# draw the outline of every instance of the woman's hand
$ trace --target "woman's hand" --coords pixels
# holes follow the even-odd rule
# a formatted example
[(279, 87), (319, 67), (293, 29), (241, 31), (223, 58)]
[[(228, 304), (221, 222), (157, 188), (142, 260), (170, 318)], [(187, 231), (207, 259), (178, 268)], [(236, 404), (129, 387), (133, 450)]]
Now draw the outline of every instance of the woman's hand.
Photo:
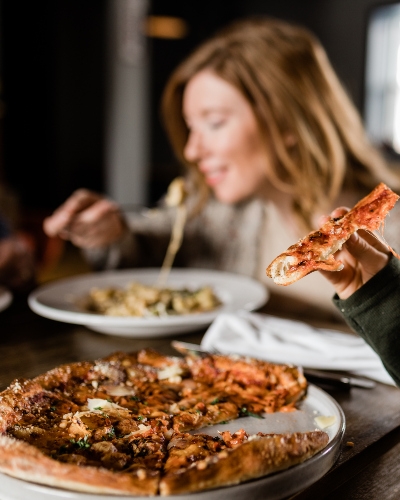
[(118, 240), (127, 230), (126, 224), (117, 204), (94, 192), (84, 189), (79, 189), (72, 194), (52, 215), (44, 220), (43, 227), (46, 234), (51, 237), (58, 236), (65, 240), (69, 240), (75, 245), (82, 248), (95, 248), (108, 246)]
[[(335, 255), (336, 260), (340, 260), (344, 265), (343, 270), (336, 272), (320, 271), (325, 278), (332, 283), (338, 295), (341, 299), (346, 299), (350, 296), (384, 267), (389, 262), (390, 252), (387, 247), (372, 234), (364, 230), (360, 230), (353, 234)], [(342, 207), (334, 210), (331, 214), (331, 217), (339, 217), (344, 215), (349, 209)]]

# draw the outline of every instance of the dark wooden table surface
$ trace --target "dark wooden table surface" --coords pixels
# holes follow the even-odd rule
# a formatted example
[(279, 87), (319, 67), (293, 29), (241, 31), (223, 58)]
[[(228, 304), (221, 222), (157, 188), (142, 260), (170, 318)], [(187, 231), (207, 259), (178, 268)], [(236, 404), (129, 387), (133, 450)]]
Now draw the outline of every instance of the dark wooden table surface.
[[(312, 499), (385, 499), (400, 499), (400, 389), (378, 383), (374, 389), (363, 389), (353, 388), (349, 391), (327, 390), (342, 407), (346, 417), (346, 431), (340, 455), (335, 465), (325, 476), (305, 491), (301, 492), (290, 498), (295, 500)], [(35, 376), (60, 364), (82, 360), (96, 359), (117, 350), (132, 351), (145, 347), (153, 347), (167, 354), (176, 354), (170, 345), (171, 338), (144, 339), (134, 339), (112, 336), (93, 332), (85, 327), (58, 322), (43, 318), (30, 311), (25, 298), (14, 299), (10, 307), (0, 313), (0, 390), (5, 389), (14, 378)], [(203, 332), (179, 335), (179, 340), (197, 343), (201, 341)]]

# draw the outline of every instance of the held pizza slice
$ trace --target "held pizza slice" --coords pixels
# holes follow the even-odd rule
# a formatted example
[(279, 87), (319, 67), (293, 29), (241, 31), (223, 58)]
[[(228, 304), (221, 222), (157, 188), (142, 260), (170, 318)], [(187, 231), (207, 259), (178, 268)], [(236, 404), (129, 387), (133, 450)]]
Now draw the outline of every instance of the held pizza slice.
[(286, 286), (295, 282), (316, 270), (339, 271), (343, 268), (343, 264), (333, 256), (349, 238), (352, 234), (361, 229), (369, 231), (378, 230), (383, 224), (386, 216), (400, 197), (384, 184), (380, 183), (374, 190), (356, 204), (349, 212), (339, 219), (332, 219), (322, 225), (320, 229), (310, 233), (273, 260), (266, 269), (266, 273), (276, 284)]
[(324, 431), (312, 431), (303, 433), (281, 434), (265, 434), (247, 435), (244, 430), (240, 430), (233, 434), (227, 431), (221, 434), (221, 438), (205, 435), (175, 434), (168, 445), (169, 454), (165, 466), (165, 473), (160, 482), (160, 495), (164, 496), (202, 491), (210, 489), (234, 485), (281, 471), (298, 464), (312, 457), (327, 445), (329, 438)]

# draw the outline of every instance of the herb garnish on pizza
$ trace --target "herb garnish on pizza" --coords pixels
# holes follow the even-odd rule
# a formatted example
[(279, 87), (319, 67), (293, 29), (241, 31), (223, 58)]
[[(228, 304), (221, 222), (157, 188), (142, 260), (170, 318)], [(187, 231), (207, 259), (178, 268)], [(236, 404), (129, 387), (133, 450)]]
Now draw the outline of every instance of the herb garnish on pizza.
[(255, 359), (212, 354), (199, 358), (165, 356), (153, 350), (146, 349), (132, 354), (117, 353), (93, 362), (85, 362), (63, 365), (33, 379), (14, 381), (0, 396), (0, 471), (20, 479), (81, 492), (148, 496), (187, 493), (236, 484), (285, 469), (308, 459), (326, 446), (329, 440), (327, 433), (318, 430), (302, 433), (249, 435), (242, 429), (235, 432), (223, 431), (216, 437), (194, 431), (208, 425), (225, 422), (245, 416), (293, 410), (306, 393), (307, 383), (300, 369), (290, 366), (273, 364)]
[[(380, 183), (374, 190), (361, 200), (348, 212), (344, 216), (337, 219), (331, 219), (321, 226), (319, 230), (310, 233), (273, 260), (266, 269), (266, 274), (278, 285), (289, 285), (295, 282), (316, 270), (339, 271), (343, 268), (343, 264), (333, 256), (350, 237), (354, 233), (360, 229), (368, 231), (375, 231), (382, 227), (386, 216), (400, 197), (384, 184)], [(391, 251), (397, 256), (395, 252), (388, 246)]]

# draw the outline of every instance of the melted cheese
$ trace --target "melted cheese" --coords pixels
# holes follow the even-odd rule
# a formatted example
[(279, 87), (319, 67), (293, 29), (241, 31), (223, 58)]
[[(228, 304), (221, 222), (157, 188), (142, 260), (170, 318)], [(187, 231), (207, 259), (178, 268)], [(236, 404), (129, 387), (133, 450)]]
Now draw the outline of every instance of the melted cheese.
[(166, 367), (159, 371), (157, 375), (159, 380), (165, 380), (167, 379), (173, 382), (179, 382), (181, 379), (180, 375), (184, 372), (183, 371), (182, 369), (179, 365), (175, 364)]
[(102, 386), (102, 387), (109, 395), (117, 397), (128, 396), (134, 396), (136, 392), (132, 387), (128, 387), (123, 385), (115, 386), (110, 386), (106, 385), (108, 386)]
[(125, 408), (119, 405), (108, 401), (103, 399), (98, 398), (92, 399), (88, 398), (87, 403), (87, 404), (89, 411), (96, 411), (96, 410), (100, 411), (116, 409), (120, 409), (125, 411), (129, 411)]

